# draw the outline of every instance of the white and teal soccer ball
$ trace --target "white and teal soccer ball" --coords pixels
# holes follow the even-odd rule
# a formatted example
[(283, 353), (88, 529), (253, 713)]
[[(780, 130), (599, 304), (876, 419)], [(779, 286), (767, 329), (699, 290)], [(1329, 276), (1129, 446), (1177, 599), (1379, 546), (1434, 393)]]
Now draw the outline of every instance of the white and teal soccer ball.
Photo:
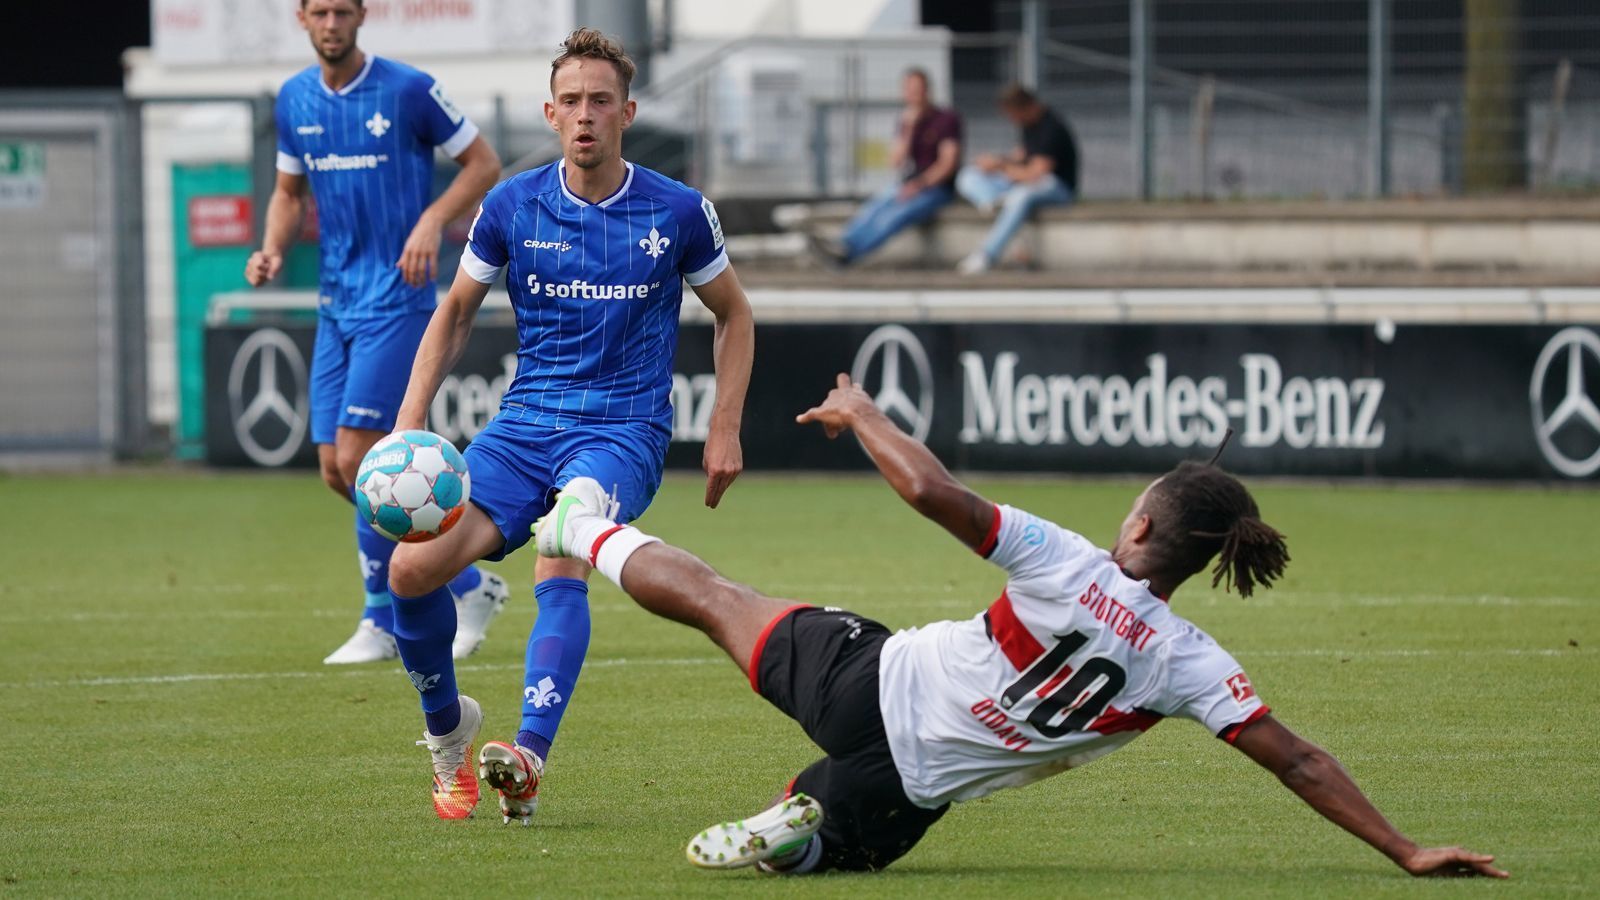
[(423, 430), (404, 430), (381, 438), (364, 457), (356, 473), (355, 502), (362, 516), (380, 534), (400, 542), (425, 542), (445, 533), (463, 516), (470, 493), (470, 481), (464, 457), (451, 443), (435, 433)]

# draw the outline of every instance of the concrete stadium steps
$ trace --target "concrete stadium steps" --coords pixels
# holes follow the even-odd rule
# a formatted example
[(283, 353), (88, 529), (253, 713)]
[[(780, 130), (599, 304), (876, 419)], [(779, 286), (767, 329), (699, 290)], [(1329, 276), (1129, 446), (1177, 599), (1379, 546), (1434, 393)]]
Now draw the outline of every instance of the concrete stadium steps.
[[(1600, 263), (1600, 198), (1505, 198), (1327, 202), (1085, 203), (1070, 208), (1041, 211), (1019, 235), (1005, 265), (1044, 271), (1084, 273), (1223, 272), (1364, 273), (1519, 273), (1555, 277), (1569, 284), (1590, 284)], [(873, 268), (950, 268), (981, 241), (992, 220), (961, 202), (946, 209), (934, 223), (899, 234), (866, 264)], [(836, 237), (857, 208), (855, 203), (830, 202), (780, 206), (773, 216), (785, 228)]]

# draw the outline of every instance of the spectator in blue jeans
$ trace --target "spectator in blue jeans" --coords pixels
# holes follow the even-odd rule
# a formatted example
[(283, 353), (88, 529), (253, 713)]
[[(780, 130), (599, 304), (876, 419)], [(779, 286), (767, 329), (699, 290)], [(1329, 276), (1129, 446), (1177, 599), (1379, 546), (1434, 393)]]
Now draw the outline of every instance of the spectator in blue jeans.
[(891, 155), (892, 166), (905, 174), (865, 203), (836, 242), (812, 236), (813, 249), (833, 264), (850, 265), (877, 249), (899, 231), (928, 220), (954, 199), (954, 179), (961, 160), (961, 120), (954, 111), (932, 105), (929, 100), (929, 82), (927, 72), (913, 67), (902, 78), (904, 106)]
[(999, 214), (982, 247), (972, 252), (958, 264), (958, 271), (970, 275), (986, 271), (999, 261), (1008, 243), (1035, 208), (1048, 205), (1068, 205), (1074, 201), (1078, 188), (1078, 147), (1071, 129), (1032, 92), (1019, 85), (1010, 85), (999, 96), (999, 107), (1004, 116), (1021, 129), (1020, 145), (1006, 158), (984, 153), (959, 172), (955, 184), (961, 195), (986, 215), (999, 206)]

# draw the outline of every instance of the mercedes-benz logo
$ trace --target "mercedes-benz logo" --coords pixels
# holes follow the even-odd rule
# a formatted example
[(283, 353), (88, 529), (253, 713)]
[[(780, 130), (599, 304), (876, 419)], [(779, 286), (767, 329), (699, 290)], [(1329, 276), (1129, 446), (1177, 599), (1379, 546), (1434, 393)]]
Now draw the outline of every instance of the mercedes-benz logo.
[[(291, 460), (302, 444), (307, 429), (306, 368), (304, 358), (290, 337), (281, 330), (266, 328), (255, 331), (243, 342), (232, 361), (228, 382), (228, 392), (235, 436), (246, 455), (259, 465), (271, 467), (282, 466)], [(263, 440), (257, 437), (274, 419), (277, 424)], [(246, 393), (246, 380), (252, 382), (250, 393)]]
[[(919, 441), (925, 441), (931, 428), (934, 400), (933, 376), (929, 359), (919, 339), (908, 329), (899, 325), (885, 325), (872, 332), (857, 351), (851, 370), (851, 380), (862, 385), (873, 397), (875, 403), (885, 414), (897, 419)], [(910, 377), (901, 367), (902, 356), (909, 358), (917, 382), (908, 388), (906, 379)], [(868, 379), (881, 356), (876, 391)]]
[[(1575, 478), (1587, 477), (1600, 470), (1600, 410), (1589, 392), (1589, 383), (1585, 376), (1586, 356), (1592, 357), (1595, 365), (1600, 366), (1600, 336), (1585, 328), (1569, 327), (1555, 334), (1543, 349), (1535, 364), (1529, 390), (1535, 436), (1545, 459), (1561, 474)], [(1562, 376), (1560, 398), (1552, 408), (1546, 409), (1545, 394), (1546, 382), (1551, 374)], [(1594, 445), (1594, 450), (1586, 456), (1573, 455), (1574, 442), (1581, 446)], [(1558, 445), (1556, 435), (1564, 429), (1569, 433), (1567, 439)], [(1574, 441), (1574, 435), (1588, 432), (1588, 442)]]

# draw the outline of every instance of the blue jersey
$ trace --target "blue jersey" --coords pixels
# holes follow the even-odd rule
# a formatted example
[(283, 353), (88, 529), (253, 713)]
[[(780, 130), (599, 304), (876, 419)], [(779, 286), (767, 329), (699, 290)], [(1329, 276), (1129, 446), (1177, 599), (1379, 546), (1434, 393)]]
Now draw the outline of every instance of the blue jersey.
[(304, 70), (285, 82), (277, 98), (278, 171), (308, 177), (318, 208), (321, 256), (320, 290), (324, 312), (342, 319), (372, 318), (406, 311), (431, 310), (437, 302), (434, 281), (415, 288), (406, 284), (397, 265), (407, 238), (431, 198), (435, 146), (456, 157), (478, 136), (478, 129), (447, 98), (430, 76), (407, 65), (370, 55), (361, 73), (337, 92), (325, 86), (318, 65)]
[(532, 424), (560, 428), (592, 423), (649, 422), (670, 431), (672, 370), (684, 281), (696, 286), (710, 282), (728, 266), (720, 224), (713, 205), (693, 189), (643, 167), (627, 164), (625, 181), (615, 194), (591, 205), (569, 192), (562, 161), (511, 177), (489, 192), (473, 225), (460, 265), (475, 280), (489, 284), (504, 270), (519, 337), (517, 370), (502, 402), (534, 410)]

